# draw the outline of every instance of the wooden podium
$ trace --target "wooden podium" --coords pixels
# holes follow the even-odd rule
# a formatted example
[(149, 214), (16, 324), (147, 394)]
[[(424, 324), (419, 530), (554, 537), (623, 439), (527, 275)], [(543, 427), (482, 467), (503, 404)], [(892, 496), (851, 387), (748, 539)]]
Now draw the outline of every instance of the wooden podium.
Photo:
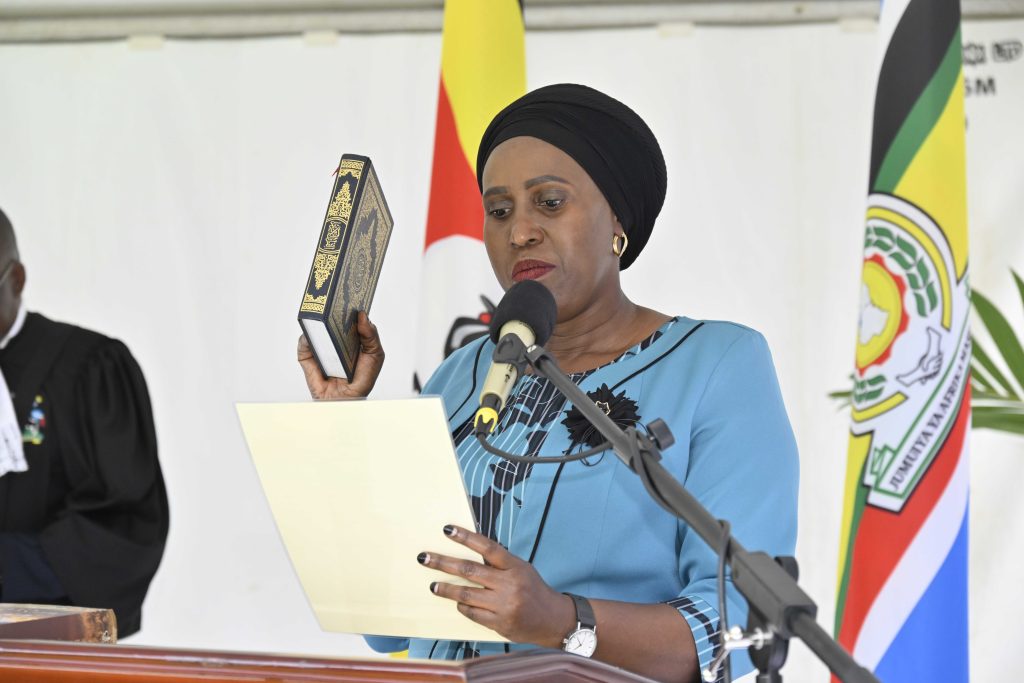
[(108, 610), (0, 604), (0, 681), (15, 683), (185, 683), (196, 681), (207, 683), (263, 682), (267, 683), (450, 682), (494, 683), (530, 682), (571, 683), (650, 683), (647, 679), (602, 663), (556, 651), (530, 651), (454, 662), (384, 658), (348, 659), (175, 649), (117, 645), (112, 613)]
[(599, 662), (555, 651), (538, 651), (495, 656), (456, 662), (391, 659), (337, 659), (227, 652), (164, 649), (135, 646), (0, 640), (0, 680), (21, 683), (183, 683), (195, 681), (207, 683), (263, 682), (268, 683), (447, 682), (498, 683), (526, 682), (573, 683), (650, 683), (647, 679)]
[(116, 619), (113, 610), (67, 606), (0, 603), (0, 639), (29, 639), (116, 644), (117, 636)]

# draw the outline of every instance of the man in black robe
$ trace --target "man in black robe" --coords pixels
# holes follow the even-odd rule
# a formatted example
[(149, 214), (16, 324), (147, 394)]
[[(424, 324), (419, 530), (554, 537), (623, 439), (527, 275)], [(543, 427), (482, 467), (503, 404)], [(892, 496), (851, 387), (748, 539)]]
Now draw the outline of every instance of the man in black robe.
[(26, 312), (21, 297), (26, 277), (10, 222), (0, 210), (0, 367), (11, 395), (22, 442), (26, 471), (10, 471), (0, 477), (0, 601), (114, 608), (120, 637), (140, 629), (142, 603), (162, 556), (168, 528), (167, 498), (158, 459), (155, 431), (147, 388), (141, 370), (124, 344), (97, 333)]

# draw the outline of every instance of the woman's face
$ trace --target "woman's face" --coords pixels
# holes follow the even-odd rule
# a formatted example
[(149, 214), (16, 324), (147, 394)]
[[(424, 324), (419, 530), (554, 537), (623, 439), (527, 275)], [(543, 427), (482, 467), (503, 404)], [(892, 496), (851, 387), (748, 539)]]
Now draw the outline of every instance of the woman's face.
[(516, 137), (499, 144), (489, 156), (483, 173), (484, 241), (494, 273), (504, 290), (524, 279), (537, 279), (552, 292), (558, 305), (558, 320), (568, 320), (604, 301), (615, 301), (619, 295), (618, 259), (611, 251), (613, 234), (621, 229), (608, 203), (591, 178), (573, 159), (553, 145), (533, 137)]

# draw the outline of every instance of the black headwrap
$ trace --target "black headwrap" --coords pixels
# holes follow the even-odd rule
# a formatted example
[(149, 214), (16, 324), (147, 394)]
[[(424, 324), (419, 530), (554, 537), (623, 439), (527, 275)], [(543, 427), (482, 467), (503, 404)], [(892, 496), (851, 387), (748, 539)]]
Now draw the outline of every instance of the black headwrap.
[(496, 146), (507, 139), (523, 136), (538, 138), (559, 148), (575, 160), (591, 177), (608, 202), (628, 236), (629, 246), (620, 260), (620, 269), (628, 268), (646, 245), (666, 195), (666, 167), (659, 144), (646, 123), (631, 109), (614, 98), (586, 86), (574, 84), (557, 84), (534, 90), (510, 104), (494, 118), (484, 133), (479, 148), (476, 167), (478, 183), (482, 191), (482, 175), (487, 159)]

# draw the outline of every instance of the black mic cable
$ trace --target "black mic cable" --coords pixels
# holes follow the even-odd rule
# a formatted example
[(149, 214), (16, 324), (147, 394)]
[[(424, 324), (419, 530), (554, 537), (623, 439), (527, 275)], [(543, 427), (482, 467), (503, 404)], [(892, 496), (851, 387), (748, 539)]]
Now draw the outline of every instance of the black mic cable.
[(476, 435), (479, 443), (488, 452), (509, 461), (519, 463), (563, 463), (581, 460), (607, 450), (611, 448), (611, 443), (606, 441), (597, 446), (576, 454), (559, 456), (528, 456), (511, 454), (489, 444), (486, 433), (477, 432)]

